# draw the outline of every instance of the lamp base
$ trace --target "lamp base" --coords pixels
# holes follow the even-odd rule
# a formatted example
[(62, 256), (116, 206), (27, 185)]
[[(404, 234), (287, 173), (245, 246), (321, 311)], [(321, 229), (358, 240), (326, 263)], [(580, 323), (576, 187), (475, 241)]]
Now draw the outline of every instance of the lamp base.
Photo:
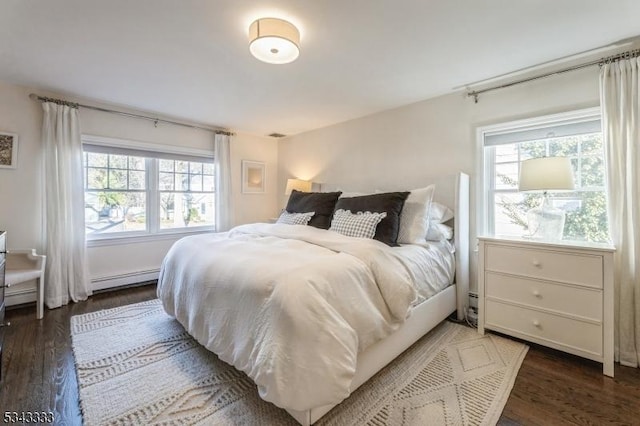
[(562, 240), (566, 216), (563, 210), (553, 207), (546, 192), (541, 206), (535, 207), (528, 211), (527, 215), (529, 234), (524, 237), (541, 240)]

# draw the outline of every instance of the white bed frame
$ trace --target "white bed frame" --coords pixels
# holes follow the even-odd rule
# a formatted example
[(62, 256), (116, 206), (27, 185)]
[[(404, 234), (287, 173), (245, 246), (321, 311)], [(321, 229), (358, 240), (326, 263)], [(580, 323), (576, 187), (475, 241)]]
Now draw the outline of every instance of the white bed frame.
[[(456, 270), (455, 283), (436, 295), (428, 299), (414, 308), (411, 315), (398, 330), (386, 338), (372, 345), (358, 355), (356, 370), (351, 387), (351, 393), (455, 311), (457, 311), (457, 319), (462, 320), (468, 307), (469, 273), (469, 176), (463, 173), (457, 175), (424, 181), (436, 184), (435, 200), (448, 206), (454, 206), (454, 236), (456, 251)], [(314, 423), (338, 404), (315, 407), (305, 411), (287, 410), (287, 412), (301, 424), (307, 426)]]

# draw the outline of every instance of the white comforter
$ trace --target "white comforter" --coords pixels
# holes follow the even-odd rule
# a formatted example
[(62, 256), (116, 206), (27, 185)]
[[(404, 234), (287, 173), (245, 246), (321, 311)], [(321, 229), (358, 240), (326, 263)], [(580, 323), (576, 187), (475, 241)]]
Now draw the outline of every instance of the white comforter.
[(254, 224), (237, 227), (227, 233), (207, 234), (183, 238), (174, 244), (163, 262), (157, 292), (167, 313), (173, 316), (205, 347), (252, 378), (257, 385), (262, 398), (284, 408), (303, 411), (321, 405), (338, 403), (349, 395), (358, 352), (389, 334), (405, 320), (416, 294), (410, 276), (401, 258), (390, 248), (378, 241), (346, 237), (334, 232), (306, 226), (269, 224)]

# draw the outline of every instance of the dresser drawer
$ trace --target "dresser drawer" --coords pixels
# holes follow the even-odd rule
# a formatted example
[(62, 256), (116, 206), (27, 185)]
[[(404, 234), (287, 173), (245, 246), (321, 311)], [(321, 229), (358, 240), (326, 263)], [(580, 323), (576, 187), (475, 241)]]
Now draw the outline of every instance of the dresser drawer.
[(500, 272), (534, 278), (575, 284), (597, 288), (603, 288), (603, 266), (602, 257), (585, 254), (570, 253), (559, 251), (487, 244), (485, 255), (485, 270), (489, 271)]
[(563, 346), (571, 352), (576, 350), (588, 353), (598, 357), (602, 356), (602, 325), (572, 319), (521, 307), (502, 303), (490, 300), (486, 300), (486, 316), (485, 323), (487, 328), (503, 329), (510, 334), (519, 335), (524, 338), (553, 346)]
[(602, 291), (597, 289), (581, 288), (549, 282), (489, 272), (485, 273), (485, 298), (495, 298), (508, 301), (586, 318), (596, 321), (602, 321)]

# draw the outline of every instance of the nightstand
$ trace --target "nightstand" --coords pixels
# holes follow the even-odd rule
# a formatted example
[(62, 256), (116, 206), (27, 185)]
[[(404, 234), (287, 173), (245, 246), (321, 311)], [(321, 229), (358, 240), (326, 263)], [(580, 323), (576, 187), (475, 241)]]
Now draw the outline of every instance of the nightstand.
[(615, 249), (609, 245), (588, 243), (548, 242), (515, 238), (479, 237), (478, 279), (478, 330), (481, 335), (489, 329), (603, 363), (603, 374), (613, 377), (614, 340), (613, 321), (614, 304), (613, 300), (613, 256)]

